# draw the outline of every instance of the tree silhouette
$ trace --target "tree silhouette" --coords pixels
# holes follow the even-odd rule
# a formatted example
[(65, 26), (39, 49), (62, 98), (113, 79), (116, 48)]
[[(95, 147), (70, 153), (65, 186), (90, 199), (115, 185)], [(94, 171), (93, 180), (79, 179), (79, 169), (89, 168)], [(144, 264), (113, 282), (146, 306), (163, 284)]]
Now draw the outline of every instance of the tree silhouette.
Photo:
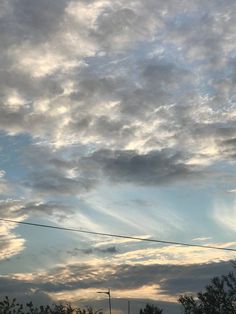
[(153, 305), (149, 304), (146, 304), (145, 308), (144, 309), (140, 309), (140, 314), (160, 314), (164, 311), (163, 310), (156, 306), (152, 304)]
[(16, 299), (10, 300), (6, 295), (5, 299), (0, 302), (0, 314), (19, 314), (23, 313), (23, 305), (16, 302)]
[(16, 298), (11, 301), (8, 297), (4, 297), (6, 298), (0, 302), (0, 314), (93, 314), (97, 313), (100, 314), (104, 314), (100, 311), (95, 311), (90, 307), (84, 308), (86, 309), (82, 309), (75, 307), (73, 307), (69, 304), (55, 304), (50, 306), (50, 305), (43, 306), (43, 305), (38, 307), (34, 306), (32, 302), (26, 303), (26, 305), (24, 308), (23, 304), (16, 303)]
[(206, 287), (204, 292), (200, 292), (197, 294), (197, 298), (188, 295), (180, 296), (179, 301), (183, 306), (186, 314), (236, 314), (236, 278), (233, 272), (232, 272), (227, 275), (214, 277), (211, 281)]

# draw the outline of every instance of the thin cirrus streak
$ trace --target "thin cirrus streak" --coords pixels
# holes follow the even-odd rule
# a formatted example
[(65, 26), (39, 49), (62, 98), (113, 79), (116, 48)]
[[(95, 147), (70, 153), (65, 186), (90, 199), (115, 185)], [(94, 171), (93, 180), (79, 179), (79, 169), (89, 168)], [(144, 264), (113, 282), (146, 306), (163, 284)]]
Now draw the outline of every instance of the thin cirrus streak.
[(152, 242), (164, 244), (180, 245), (182, 246), (195, 247), (207, 249), (211, 249), (227, 251), (236, 252), (236, 249), (220, 247), (211, 246), (207, 245), (200, 245), (187, 243), (171, 241), (160, 240), (147, 238), (134, 237), (132, 236), (115, 234), (98, 232), (95, 232), (87, 230), (70, 228), (42, 224), (13, 220), (0, 218), (1, 221), (20, 224), (25, 225), (44, 228), (48, 228), (60, 230), (69, 231), (88, 234), (95, 235), (99, 235), (108, 237), (117, 238), (130, 239), (140, 241)]

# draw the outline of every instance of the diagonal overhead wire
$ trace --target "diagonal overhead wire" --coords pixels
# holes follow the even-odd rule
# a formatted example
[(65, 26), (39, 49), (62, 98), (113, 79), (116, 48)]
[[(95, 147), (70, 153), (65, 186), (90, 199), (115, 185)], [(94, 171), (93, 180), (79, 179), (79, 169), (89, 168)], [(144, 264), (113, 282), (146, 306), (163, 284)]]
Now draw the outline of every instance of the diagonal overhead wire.
[(109, 233), (97, 232), (84, 229), (80, 229), (63, 227), (56, 226), (45, 224), (35, 223), (31, 222), (19, 221), (10, 219), (0, 218), (0, 221), (4, 222), (13, 223), (29, 226), (43, 228), (48, 228), (52, 229), (68, 231), (81, 233), (85, 234), (98, 235), (107, 237), (118, 238), (135, 240), (139, 241), (156, 243), (172, 245), (178, 245), (188, 247), (193, 247), (206, 249), (210, 249), (226, 251), (236, 252), (236, 249), (220, 247), (208, 245), (201, 245), (189, 243), (172, 241), (160, 240), (159, 239), (145, 238), (140, 237)]

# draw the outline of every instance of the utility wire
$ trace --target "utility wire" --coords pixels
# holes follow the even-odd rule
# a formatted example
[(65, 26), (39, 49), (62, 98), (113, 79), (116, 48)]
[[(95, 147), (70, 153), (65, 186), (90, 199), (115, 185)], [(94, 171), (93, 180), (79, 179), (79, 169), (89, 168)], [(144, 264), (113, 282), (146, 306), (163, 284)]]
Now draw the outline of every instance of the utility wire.
[(117, 234), (106, 233), (91, 231), (83, 229), (79, 229), (62, 227), (44, 224), (42, 224), (30, 222), (19, 221), (10, 219), (0, 218), (0, 221), (5, 222), (13, 223), (30, 226), (43, 228), (47, 228), (61, 230), (75, 232), (94, 235), (98, 235), (107, 237), (118, 238), (135, 240), (140, 241), (159, 243), (164, 244), (177, 245), (189, 247), (194, 247), (206, 249), (212, 249), (225, 251), (229, 251), (236, 252), (236, 249), (219, 247), (206, 245), (202, 245), (187, 243), (182, 242), (168, 241), (156, 239), (143, 238), (134, 236), (123, 235)]

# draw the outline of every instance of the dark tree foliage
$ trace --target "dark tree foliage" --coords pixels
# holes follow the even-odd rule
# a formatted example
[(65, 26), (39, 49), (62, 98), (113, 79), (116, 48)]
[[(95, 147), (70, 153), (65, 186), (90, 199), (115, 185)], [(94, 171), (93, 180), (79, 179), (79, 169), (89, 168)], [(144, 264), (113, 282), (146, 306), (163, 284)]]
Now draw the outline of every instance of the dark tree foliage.
[(4, 297), (6, 298), (0, 302), (0, 313), (2, 314), (6, 314), (10, 313), (11, 314), (15, 313), (18, 314), (23, 313), (23, 305), (16, 302), (16, 299), (14, 299), (11, 301), (8, 297)]
[(40, 306), (38, 307), (34, 306), (32, 302), (26, 303), (26, 306), (23, 306), (23, 304), (19, 304), (16, 300), (16, 299), (11, 300), (7, 297), (5, 297), (5, 299), (0, 302), (0, 314), (94, 314), (96, 313), (100, 314), (104, 314), (100, 311), (95, 313), (91, 307), (87, 307), (86, 309), (82, 309), (74, 307), (73, 307), (69, 304), (58, 304), (60, 305), (55, 304), (51, 306), (48, 305), (44, 306)]
[(140, 309), (140, 314), (160, 314), (164, 311), (158, 307), (154, 305), (148, 304), (147, 303), (144, 309)]
[(232, 272), (227, 275), (218, 277), (214, 277), (211, 281), (206, 287), (204, 291), (197, 294), (197, 298), (188, 295), (180, 296), (179, 301), (183, 306), (185, 314), (236, 314), (236, 278), (233, 272)]

